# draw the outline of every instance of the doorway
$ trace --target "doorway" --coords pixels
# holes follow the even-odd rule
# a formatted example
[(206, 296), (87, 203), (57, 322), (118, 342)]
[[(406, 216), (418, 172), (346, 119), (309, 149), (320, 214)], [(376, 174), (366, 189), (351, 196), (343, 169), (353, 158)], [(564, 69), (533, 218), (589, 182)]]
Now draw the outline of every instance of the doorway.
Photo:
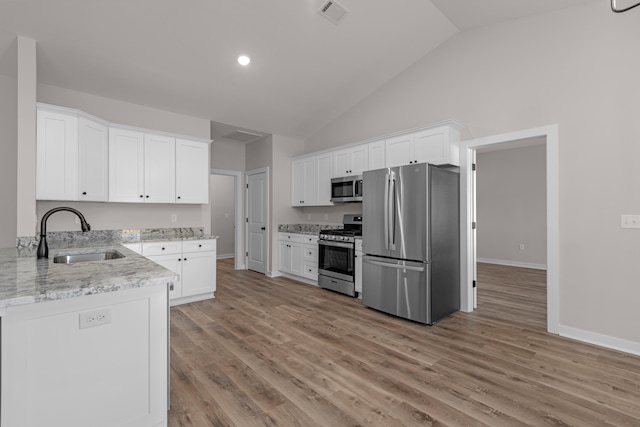
[(477, 257), (476, 248), (476, 187), (474, 166), (478, 150), (492, 146), (518, 144), (525, 140), (543, 137), (546, 142), (545, 158), (546, 162), (546, 253), (547, 275), (547, 331), (557, 334), (559, 321), (559, 199), (558, 176), (558, 125), (549, 126), (504, 134), (468, 141), (461, 143), (460, 157), (461, 173), (461, 241), (462, 252), (461, 279), (461, 310), (471, 312), (475, 307), (476, 298), (475, 277)]
[(247, 269), (258, 272), (263, 274), (267, 274), (269, 258), (269, 190), (269, 167), (246, 172), (246, 204), (247, 208), (246, 223), (246, 245), (247, 249), (246, 253)]
[(233, 171), (217, 169), (210, 169), (210, 199), (211, 235), (219, 235), (217, 253), (222, 258), (235, 257), (234, 264), (236, 270), (245, 269), (243, 253), (244, 249), (242, 220), (242, 173), (238, 171)]

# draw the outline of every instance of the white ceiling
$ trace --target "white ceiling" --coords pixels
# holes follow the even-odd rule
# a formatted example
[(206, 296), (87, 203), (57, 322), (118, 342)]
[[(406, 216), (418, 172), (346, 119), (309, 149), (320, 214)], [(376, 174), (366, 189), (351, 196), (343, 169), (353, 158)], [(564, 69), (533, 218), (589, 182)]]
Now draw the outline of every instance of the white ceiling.
[[(0, 0), (0, 69), (0, 73), (15, 73), (8, 64), (15, 35), (22, 35), (37, 40), (39, 82), (190, 115), (250, 130), (306, 138), (364, 99), (368, 95), (460, 31), (585, 3), (591, 0), (336, 0), (350, 11), (337, 27), (316, 13), (325, 0)], [(237, 65), (236, 57), (246, 53), (253, 60), (247, 68)]]

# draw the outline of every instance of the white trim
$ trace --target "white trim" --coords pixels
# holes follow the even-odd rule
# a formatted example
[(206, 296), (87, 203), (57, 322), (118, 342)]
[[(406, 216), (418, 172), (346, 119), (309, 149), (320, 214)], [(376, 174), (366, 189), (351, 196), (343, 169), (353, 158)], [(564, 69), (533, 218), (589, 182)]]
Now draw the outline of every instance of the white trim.
[(559, 328), (559, 335), (563, 337), (569, 338), (596, 345), (603, 347), (628, 353), (640, 356), (640, 343), (596, 333), (576, 328), (560, 325)]
[(224, 259), (235, 258), (235, 257), (234, 253), (228, 253), (226, 254), (217, 254), (217, 259)]
[(241, 270), (245, 269), (243, 262), (244, 258), (243, 253), (245, 248), (239, 243), (243, 242), (243, 233), (244, 227), (239, 226), (242, 222), (243, 215), (242, 200), (243, 189), (242, 182), (242, 172), (236, 171), (218, 169), (210, 168), (210, 174), (219, 175), (232, 176), (234, 177), (235, 207), (235, 264), (234, 268), (237, 270)]
[(543, 270), (547, 270), (547, 265), (543, 264), (530, 263), (518, 261), (505, 260), (501, 260), (482, 258), (476, 258), (476, 262), (484, 263), (509, 266), (534, 269)]
[[(245, 188), (247, 188), (249, 175), (253, 175), (261, 173), (265, 173), (266, 183), (266, 190), (265, 199), (267, 204), (266, 215), (266, 234), (267, 238), (265, 274), (269, 277), (271, 271), (269, 270), (270, 264), (271, 240), (271, 229), (269, 216), (270, 200), (269, 190), (270, 180), (269, 166), (261, 168), (255, 169), (245, 172)], [(245, 220), (245, 254), (248, 254), (248, 222)], [(249, 202), (248, 199), (249, 196), (247, 191), (245, 191), (245, 204), (248, 213)], [(246, 255), (242, 258), (244, 261), (244, 269), (248, 269), (248, 256)]]
[(548, 332), (557, 334), (559, 326), (559, 285), (560, 281), (559, 264), (559, 173), (558, 124), (502, 134), (468, 141), (462, 141), (460, 145), (460, 157), (461, 189), (460, 197), (461, 233), (461, 311), (473, 312), (473, 294), (472, 275), (468, 273), (473, 271), (473, 259), (472, 246), (469, 237), (471, 233), (471, 203), (469, 189), (471, 185), (471, 153), (478, 148), (525, 139), (537, 137), (546, 137), (547, 227), (547, 328)]

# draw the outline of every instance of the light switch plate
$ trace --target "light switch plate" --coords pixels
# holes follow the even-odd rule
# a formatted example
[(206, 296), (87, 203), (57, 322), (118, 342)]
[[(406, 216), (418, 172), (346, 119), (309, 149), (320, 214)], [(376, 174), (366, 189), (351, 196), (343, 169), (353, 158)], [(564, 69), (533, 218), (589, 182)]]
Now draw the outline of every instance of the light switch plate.
[(633, 229), (631, 228), (640, 229), (640, 215), (630, 215), (625, 214), (621, 215), (621, 228), (626, 228)]

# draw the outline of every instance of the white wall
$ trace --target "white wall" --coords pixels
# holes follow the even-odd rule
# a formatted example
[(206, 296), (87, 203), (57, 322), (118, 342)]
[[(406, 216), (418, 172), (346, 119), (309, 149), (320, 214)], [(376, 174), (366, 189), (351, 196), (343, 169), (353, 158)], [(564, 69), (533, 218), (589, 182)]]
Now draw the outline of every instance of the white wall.
[[(51, 104), (78, 109), (111, 122), (201, 138), (210, 138), (210, 121), (103, 97), (57, 87), (39, 84), (37, 93), (38, 101)], [(56, 206), (68, 206), (76, 208), (83, 213), (94, 230), (141, 228), (202, 227), (208, 229), (210, 224), (209, 209), (199, 205), (109, 203), (75, 202), (50, 202), (38, 201), (37, 206), (37, 218), (41, 218), (46, 211)], [(47, 231), (79, 230), (79, 225), (75, 223), (73, 215), (55, 214), (48, 220)], [(171, 222), (171, 214), (177, 214), (177, 222)]]
[(640, 344), (640, 312), (636, 309), (640, 296), (639, 230), (620, 230), (620, 214), (640, 212), (640, 128), (636, 126), (640, 85), (636, 82), (640, 71), (640, 57), (637, 53), (640, 30), (637, 13), (613, 14), (607, 2), (591, 2), (584, 5), (534, 17), (485, 27), (459, 34), (398, 76), (334, 122), (305, 141), (306, 153), (455, 117), (467, 126), (462, 137), (470, 139), (554, 124), (559, 125), (560, 259), (560, 326)]
[(16, 241), (17, 219), (17, 112), (16, 104), (17, 100), (17, 81), (15, 77), (0, 76), (0, 121), (0, 128), (2, 132), (0, 136), (0, 148), (2, 152), (0, 163), (0, 198), (3, 202), (0, 206), (0, 248), (15, 247)]
[[(476, 157), (476, 180), (477, 256), (479, 261), (536, 268), (546, 268), (546, 146), (542, 144), (533, 146), (478, 153)], [(520, 245), (524, 245), (524, 249), (520, 250)]]
[(233, 171), (245, 171), (245, 145), (244, 143), (227, 139), (221, 139), (212, 141), (210, 153), (211, 157), (210, 166), (214, 169), (219, 169)]
[(217, 257), (233, 257), (235, 248), (235, 205), (234, 176), (226, 175), (212, 175), (210, 177), (210, 194), (211, 216), (211, 234), (219, 236), (217, 242)]

